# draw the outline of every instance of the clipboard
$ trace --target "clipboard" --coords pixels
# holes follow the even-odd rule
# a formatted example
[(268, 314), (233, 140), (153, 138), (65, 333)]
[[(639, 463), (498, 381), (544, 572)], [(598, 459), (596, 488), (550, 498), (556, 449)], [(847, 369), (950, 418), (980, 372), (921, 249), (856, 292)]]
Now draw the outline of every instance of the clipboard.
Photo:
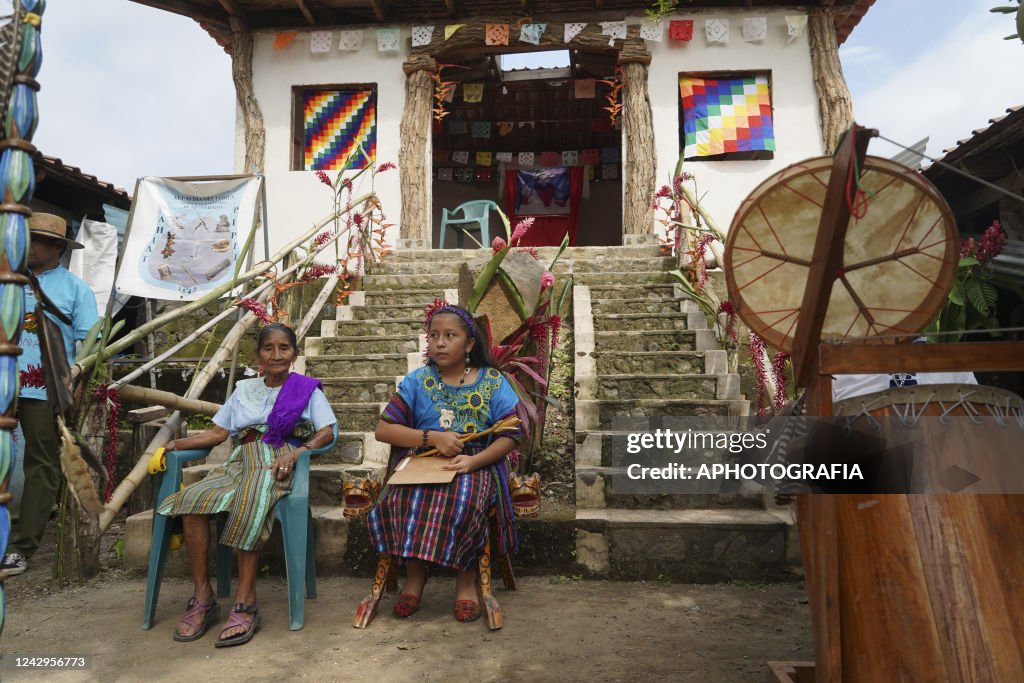
[(446, 484), (452, 482), (457, 474), (456, 470), (445, 470), (441, 468), (450, 462), (449, 458), (439, 456), (427, 457), (414, 457), (408, 456), (399, 463), (387, 484), (392, 485), (417, 484)]

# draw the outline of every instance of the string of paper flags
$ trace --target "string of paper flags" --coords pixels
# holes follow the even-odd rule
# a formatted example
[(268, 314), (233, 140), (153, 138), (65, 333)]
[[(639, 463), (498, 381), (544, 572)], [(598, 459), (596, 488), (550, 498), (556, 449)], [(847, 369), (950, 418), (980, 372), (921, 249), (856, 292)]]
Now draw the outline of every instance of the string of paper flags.
[[(371, 29), (357, 29), (334, 31), (308, 31), (311, 52), (317, 54), (329, 53), (334, 47), (337, 35), (337, 50), (344, 52), (355, 52), (361, 50), (365, 31), (374, 30), (378, 53), (398, 52), (400, 48), (401, 29), (397, 27), (379, 27)], [(484, 26), (484, 44), (490, 46), (510, 45), (514, 41), (538, 46), (549, 27), (547, 23), (532, 22), (519, 24), (489, 23)], [(428, 46), (436, 40), (447, 41), (467, 24), (449, 24), (442, 27), (433, 25), (413, 26), (411, 32), (412, 47)], [(752, 43), (764, 42), (768, 34), (768, 17), (746, 17), (738, 22), (742, 41)], [(729, 44), (733, 20), (725, 18), (703, 19), (705, 39), (708, 44)], [(668, 21), (669, 40), (688, 43), (693, 40), (695, 19)], [(785, 20), (788, 43), (805, 34), (808, 19), (807, 15), (786, 15)], [(627, 23), (623, 21), (597, 22), (603, 35), (608, 36), (610, 44), (627, 37)], [(664, 39), (665, 23), (646, 20), (640, 24), (640, 38), (659, 42)], [(562, 41), (567, 44), (577, 37), (588, 25), (587, 21), (562, 24)], [(284, 31), (276, 34), (273, 48), (280, 50), (289, 47), (299, 35), (299, 31)]]

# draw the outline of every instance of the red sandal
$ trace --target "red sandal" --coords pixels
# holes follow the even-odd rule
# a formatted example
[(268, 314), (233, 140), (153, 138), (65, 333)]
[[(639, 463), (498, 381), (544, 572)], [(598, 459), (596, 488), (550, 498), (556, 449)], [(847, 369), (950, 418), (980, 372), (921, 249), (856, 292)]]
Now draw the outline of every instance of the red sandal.
[(478, 602), (471, 600), (456, 600), (454, 607), (454, 614), (457, 621), (465, 623), (475, 621), (481, 617), (482, 612)]
[(399, 596), (392, 610), (394, 615), (399, 618), (409, 618), (418, 610), (421, 598), (421, 596), (405, 593), (399, 594)]

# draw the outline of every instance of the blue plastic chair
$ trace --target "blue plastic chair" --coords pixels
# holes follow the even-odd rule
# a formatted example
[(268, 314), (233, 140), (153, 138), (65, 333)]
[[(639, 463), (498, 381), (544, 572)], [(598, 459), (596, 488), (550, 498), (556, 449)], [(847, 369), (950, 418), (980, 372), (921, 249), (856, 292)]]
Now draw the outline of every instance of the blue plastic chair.
[[(439, 246), (443, 250), (448, 226), (452, 226), (457, 230), (458, 244), (459, 248), (463, 248), (464, 232), (471, 229), (463, 226), (477, 224), (481, 235), (481, 243), (485, 249), (489, 246), (491, 241), (489, 233), (489, 216), (491, 211), (499, 208), (495, 202), (487, 200), (474, 200), (462, 204), (452, 210), (443, 209)], [(461, 211), (462, 217), (456, 217)]]
[[(305, 580), (305, 595), (310, 599), (316, 599), (315, 534), (309, 502), (309, 476), (310, 456), (329, 452), (337, 441), (339, 430), (336, 422), (333, 426), (333, 438), (329, 445), (300, 454), (294, 473), (291, 492), (279, 500), (273, 510), (282, 527), (289, 600), (289, 630), (301, 630), (304, 624), (303, 576)], [(204, 459), (209, 455), (209, 450), (185, 450), (166, 453), (166, 471), (153, 475), (155, 495), (151, 545), (144, 610), (144, 631), (152, 627), (166, 560), (171, 533), (171, 518), (155, 512), (160, 502), (181, 488), (183, 465), (188, 462)], [(223, 598), (230, 596), (233, 549), (218, 542), (216, 554), (217, 596)], [(220, 514), (217, 518), (217, 534), (220, 539), (225, 521)]]

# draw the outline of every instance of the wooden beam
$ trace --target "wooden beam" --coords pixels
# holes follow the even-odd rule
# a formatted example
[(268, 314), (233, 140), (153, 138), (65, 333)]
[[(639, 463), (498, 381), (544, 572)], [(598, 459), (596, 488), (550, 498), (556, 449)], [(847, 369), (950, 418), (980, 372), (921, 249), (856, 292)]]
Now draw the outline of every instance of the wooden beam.
[[(989, 187), (982, 187), (976, 191), (958, 198), (950, 198), (950, 202), (954, 212), (958, 219), (971, 214), (1001, 200), (1004, 195)], [(994, 183), (1003, 189), (1013, 192), (1018, 180), (1017, 175), (1008, 175)], [(963, 180), (964, 184), (969, 184), (969, 181)]]
[(185, 0), (132, 0), (136, 3), (188, 17), (200, 22), (204, 22), (221, 27), (229, 27), (229, 16), (213, 13), (209, 7)]
[(823, 345), (819, 347), (819, 371), (824, 375), (853, 374), (873, 374), (899, 372), (951, 372), (962, 371), (985, 372), (1024, 371), (1024, 342), (1013, 342), (972, 342), (929, 344), (901, 344), (897, 345), (861, 344)]
[(244, 9), (239, 5), (238, 0), (219, 0), (220, 4), (224, 9), (240, 26), (242, 30), (249, 30), (249, 25), (247, 15)]
[(370, 4), (373, 10), (376, 19), (380, 22), (386, 21), (386, 13), (384, 4), (384, 0), (370, 0)]
[(457, 10), (455, 0), (445, 0), (445, 3), (449, 16), (454, 17), (457, 15)]
[(532, 0), (521, 0), (522, 11), (526, 15), (531, 15), (533, 10), (532, 7), (533, 5)]
[(306, 0), (295, 0), (298, 7), (310, 25), (316, 25), (317, 22)]

